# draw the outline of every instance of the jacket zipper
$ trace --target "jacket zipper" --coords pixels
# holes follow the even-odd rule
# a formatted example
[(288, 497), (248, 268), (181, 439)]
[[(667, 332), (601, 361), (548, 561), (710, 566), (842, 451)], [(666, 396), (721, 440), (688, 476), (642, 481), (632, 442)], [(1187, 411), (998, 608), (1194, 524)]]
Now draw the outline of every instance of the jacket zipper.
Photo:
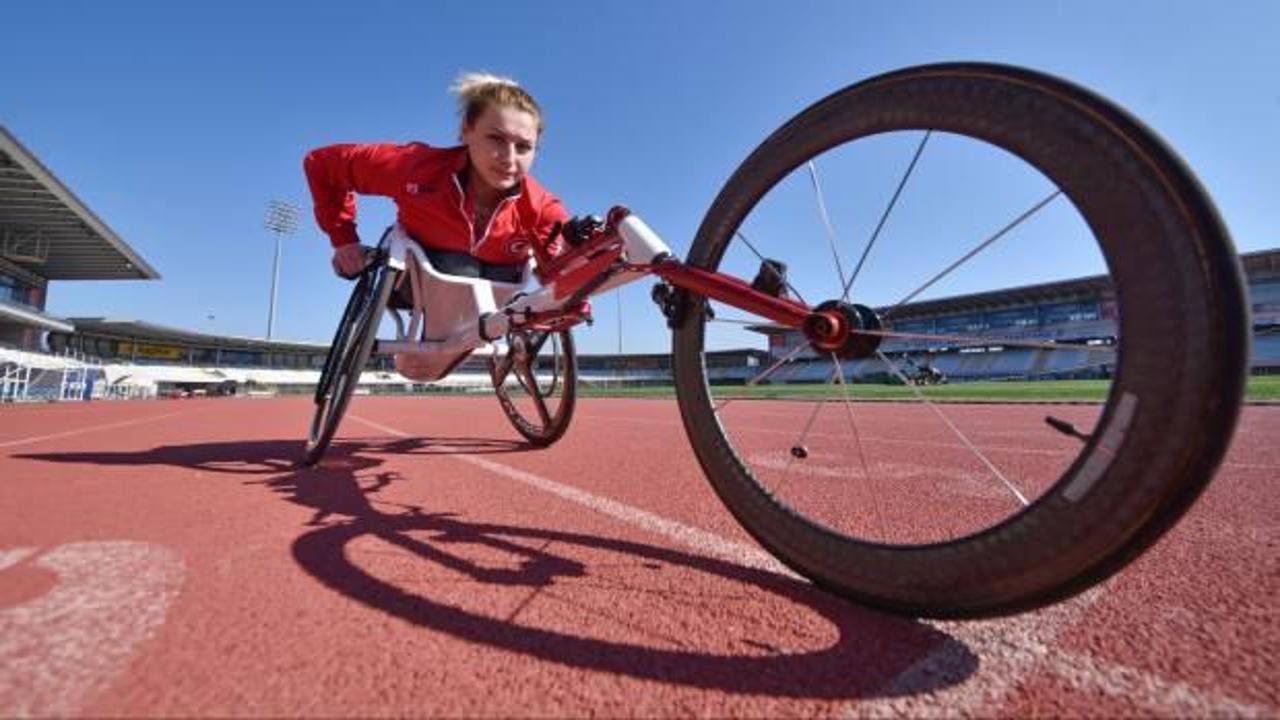
[(483, 233), (477, 241), (474, 224), (465, 209), (465, 193), (455, 173), (453, 177), (454, 184), (458, 191), (458, 209), (468, 227), (470, 254), (474, 256), (477, 250), (487, 239), (493, 223), (499, 212), (508, 202), (517, 199), (520, 195), (519, 193), (505, 197), (492, 209)]

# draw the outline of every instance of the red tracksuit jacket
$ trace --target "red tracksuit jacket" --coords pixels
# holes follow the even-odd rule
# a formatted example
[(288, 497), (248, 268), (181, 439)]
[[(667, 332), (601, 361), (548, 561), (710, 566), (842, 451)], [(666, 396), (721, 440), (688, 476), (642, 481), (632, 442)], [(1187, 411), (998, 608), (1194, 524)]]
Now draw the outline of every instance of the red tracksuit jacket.
[(463, 177), (469, 163), (465, 146), (436, 149), (421, 143), (401, 144), (340, 144), (315, 149), (305, 157), (304, 168), (313, 198), (317, 222), (335, 247), (357, 241), (355, 193), (388, 196), (396, 202), (398, 221), (415, 240), (429, 248), (468, 253), (485, 262), (509, 264), (526, 261), (533, 243), (544, 245), (556, 223), (566, 221), (569, 216), (559, 199), (526, 174), (518, 193), (504, 198), (493, 213), (488, 229), (475, 241)]

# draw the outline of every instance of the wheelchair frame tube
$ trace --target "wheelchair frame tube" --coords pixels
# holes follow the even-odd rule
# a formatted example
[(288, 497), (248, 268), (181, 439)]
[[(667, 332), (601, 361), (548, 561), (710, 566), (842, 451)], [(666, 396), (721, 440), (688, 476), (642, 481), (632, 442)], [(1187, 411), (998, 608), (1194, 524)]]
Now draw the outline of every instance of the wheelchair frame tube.
[[(667, 245), (641, 220), (624, 209), (615, 208), (611, 213), (613, 229), (575, 254), (583, 262), (574, 262), (575, 258), (558, 258), (553, 262), (554, 274), (543, 286), (528, 294), (520, 294), (495, 311), (479, 316), (474, 331), (441, 341), (378, 341), (376, 353), (461, 352), (473, 350), (505, 335), (514, 324), (518, 326), (528, 319), (580, 315), (576, 322), (585, 317), (578, 308), (566, 309), (566, 305), (605, 272), (609, 276), (595, 288), (586, 290), (593, 296), (653, 274), (676, 287), (716, 300), (791, 328), (801, 329), (813, 311), (801, 303), (761, 292), (737, 277), (688, 266), (673, 258)], [(404, 236), (392, 235), (387, 252), (389, 265), (402, 270), (408, 262), (421, 262), (422, 251)]]

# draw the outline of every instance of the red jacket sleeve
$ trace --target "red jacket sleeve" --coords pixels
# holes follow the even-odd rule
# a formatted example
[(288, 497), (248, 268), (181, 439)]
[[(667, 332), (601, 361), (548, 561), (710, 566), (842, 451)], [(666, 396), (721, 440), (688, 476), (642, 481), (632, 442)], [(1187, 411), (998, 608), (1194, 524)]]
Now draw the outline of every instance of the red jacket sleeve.
[(304, 160), (304, 169), (313, 199), (315, 218), (320, 228), (327, 234), (335, 247), (357, 242), (355, 193), (376, 195), (395, 196), (402, 187), (418, 145), (368, 144), (340, 144), (319, 148), (308, 153)]

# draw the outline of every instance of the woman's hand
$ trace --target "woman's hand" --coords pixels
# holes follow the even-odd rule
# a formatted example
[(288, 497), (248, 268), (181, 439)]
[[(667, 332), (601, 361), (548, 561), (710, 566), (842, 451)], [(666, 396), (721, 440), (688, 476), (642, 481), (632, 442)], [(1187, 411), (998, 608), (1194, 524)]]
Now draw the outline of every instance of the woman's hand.
[(358, 275), (364, 268), (367, 262), (367, 248), (356, 242), (335, 247), (332, 259), (332, 264), (335, 274), (345, 279), (351, 279)]

